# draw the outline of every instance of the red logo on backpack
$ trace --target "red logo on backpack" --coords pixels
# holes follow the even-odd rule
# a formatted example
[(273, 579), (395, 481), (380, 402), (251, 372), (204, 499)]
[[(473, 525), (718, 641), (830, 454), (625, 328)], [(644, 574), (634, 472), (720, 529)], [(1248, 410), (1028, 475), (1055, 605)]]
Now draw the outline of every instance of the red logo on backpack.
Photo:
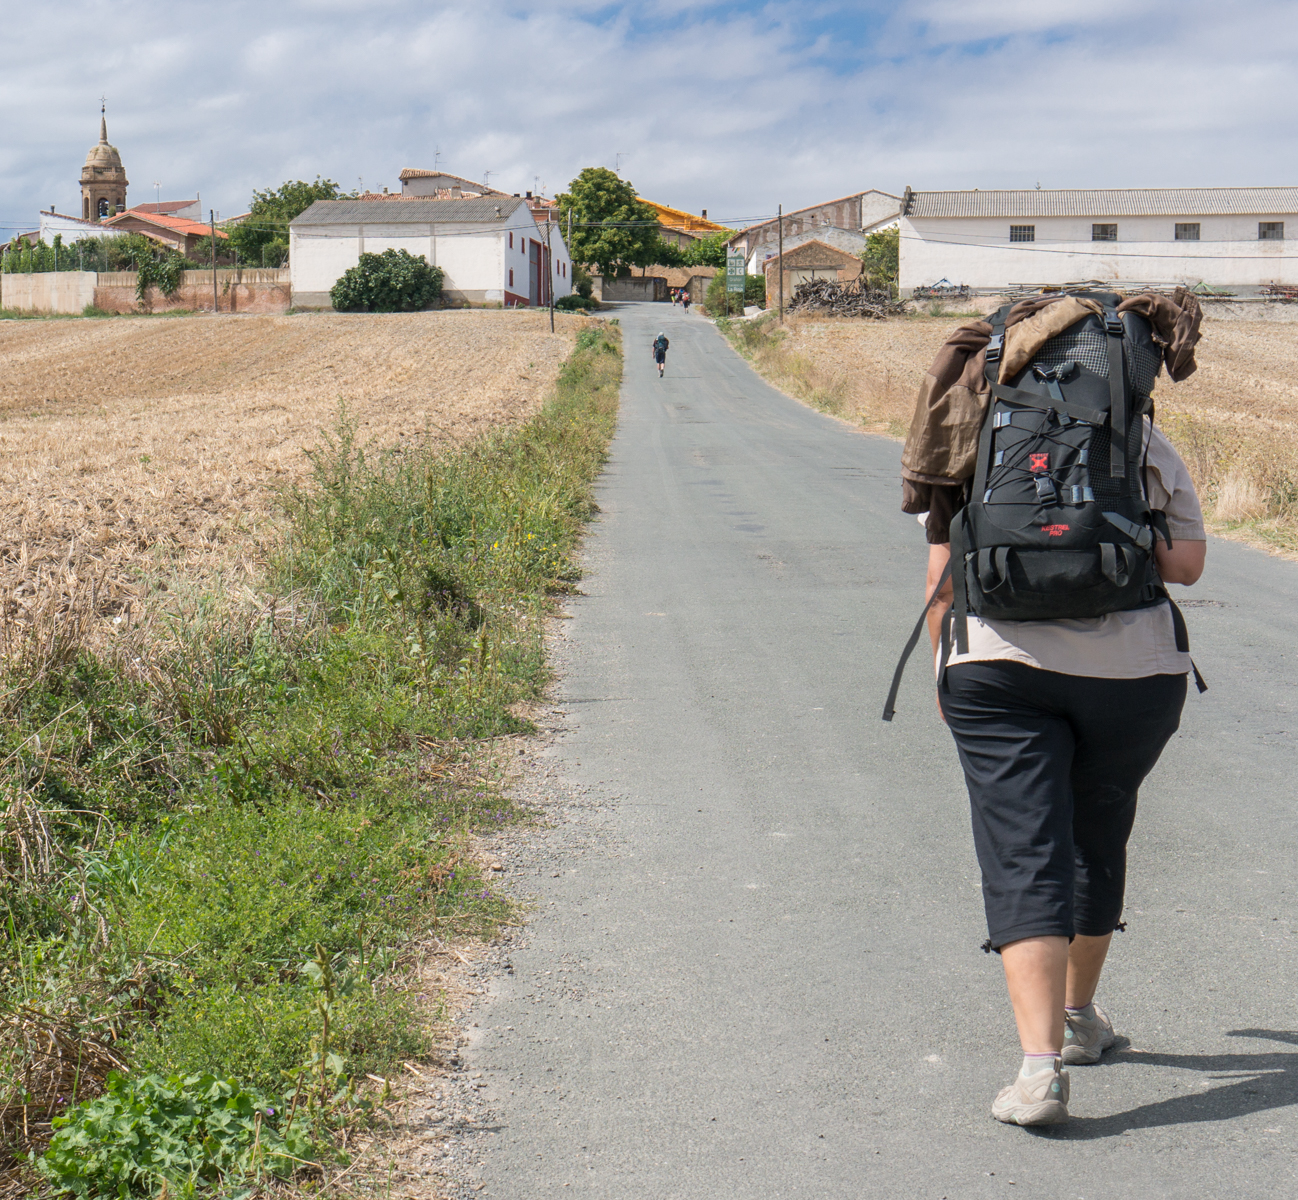
[(1069, 530), (1070, 526), (1066, 524), (1054, 524), (1042, 526), (1042, 531), (1051, 537), (1059, 537)]
[(1049, 471), (1049, 453), (1032, 453), (1029, 455), (1030, 463), (1030, 472), (1035, 473)]

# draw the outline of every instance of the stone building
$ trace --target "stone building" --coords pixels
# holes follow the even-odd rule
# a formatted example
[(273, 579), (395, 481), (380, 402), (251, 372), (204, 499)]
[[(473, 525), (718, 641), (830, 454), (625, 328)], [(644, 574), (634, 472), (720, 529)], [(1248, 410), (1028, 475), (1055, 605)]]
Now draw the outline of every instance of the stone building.
[[(863, 262), (858, 255), (820, 240), (814, 239), (803, 243), (791, 251), (787, 247), (784, 256), (784, 304), (789, 303), (797, 287), (802, 283), (824, 278), (839, 282), (848, 282), (857, 278), (863, 272)], [(766, 281), (767, 308), (774, 308), (778, 301), (780, 282), (780, 258), (778, 254), (762, 263)]]
[(82, 219), (96, 222), (125, 210), (128, 182), (119, 151), (107, 142), (106, 113), (101, 105), (101, 125), (99, 142), (88, 153), (80, 180), (82, 199)]
[[(783, 214), (783, 233), (786, 258), (791, 248), (813, 240), (831, 244), (849, 253), (858, 254), (865, 248), (867, 236), (896, 223), (901, 214), (902, 198), (875, 189), (869, 190)], [(774, 218), (746, 228), (729, 239), (730, 252), (744, 254), (748, 273), (762, 273), (767, 260), (779, 254), (780, 225)]]

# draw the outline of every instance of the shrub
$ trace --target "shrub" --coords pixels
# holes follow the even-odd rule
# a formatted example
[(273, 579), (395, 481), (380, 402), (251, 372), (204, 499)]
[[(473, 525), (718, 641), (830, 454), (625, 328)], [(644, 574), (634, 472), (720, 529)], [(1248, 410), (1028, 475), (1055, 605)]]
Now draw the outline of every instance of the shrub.
[(592, 311), (598, 309), (600, 304), (587, 296), (576, 293), (558, 298), (555, 302), (556, 309), (563, 311)]
[(593, 290), (593, 279), (589, 271), (582, 264), (572, 263), (572, 279), (575, 292), (582, 297), (591, 298)]
[(362, 254), (356, 267), (348, 269), (330, 291), (333, 307), (339, 311), (388, 312), (412, 312), (428, 308), (441, 296), (444, 274), (439, 267), (429, 266), (424, 256), (414, 256), (405, 250), (388, 249), (381, 254)]
[(307, 1113), (299, 1111), (287, 1131), (288, 1107), (281, 1101), (212, 1075), (128, 1078), (114, 1072), (103, 1095), (54, 1120), (55, 1132), (47, 1151), (37, 1162), (38, 1171), (60, 1192), (88, 1198), (154, 1196), (165, 1183), (188, 1193), (203, 1185), (219, 1185), (226, 1176), (238, 1177), (263, 1171), (287, 1177), (299, 1161), (310, 1161), (316, 1149), (310, 1140)]

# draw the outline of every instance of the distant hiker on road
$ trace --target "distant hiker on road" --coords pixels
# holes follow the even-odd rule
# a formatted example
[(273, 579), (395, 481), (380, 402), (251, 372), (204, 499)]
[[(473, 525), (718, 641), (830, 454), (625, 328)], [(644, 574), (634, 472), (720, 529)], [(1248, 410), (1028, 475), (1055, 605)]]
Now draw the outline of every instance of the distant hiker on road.
[(686, 313), (688, 313), (691, 302), (691, 298), (688, 290), (682, 290), (682, 304)]
[(660, 332), (654, 341), (652, 347), (653, 360), (657, 363), (660, 378), (663, 376), (667, 351), (669, 347), (669, 341), (664, 332)]
[(1151, 389), (1162, 367), (1177, 382), (1194, 372), (1200, 313), (1195, 297), (1179, 288), (1172, 297), (1081, 292), (1035, 296), (958, 328), (940, 352), (924, 382), (903, 455), (903, 510), (924, 515), (929, 549), (927, 619), (937, 665), (939, 709), (955, 741), (967, 783), (989, 935), (985, 948), (1000, 955), (1025, 1057), (1016, 1076), (991, 1105), (996, 1120), (1025, 1126), (1066, 1121), (1070, 1081), (1065, 1065), (1095, 1064), (1116, 1039), (1109, 1016), (1092, 1002), (1114, 931), (1122, 929), (1127, 843), (1136, 813), (1138, 789), (1178, 727), (1190, 671), (1205, 689), (1190, 656), (1185, 625), (1165, 586), (1194, 584), (1203, 572), (1206, 542), (1200, 506), (1184, 462), (1152, 421)]

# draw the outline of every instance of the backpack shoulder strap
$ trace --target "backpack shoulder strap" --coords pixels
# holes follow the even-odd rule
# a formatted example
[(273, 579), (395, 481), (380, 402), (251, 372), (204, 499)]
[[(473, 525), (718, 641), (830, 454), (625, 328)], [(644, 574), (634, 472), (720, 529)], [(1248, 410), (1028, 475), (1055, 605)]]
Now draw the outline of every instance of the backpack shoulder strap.
[(1110, 451), (1110, 477), (1115, 479), (1126, 478), (1128, 423), (1127, 388), (1123, 347), (1124, 327), (1114, 305), (1106, 303), (1104, 309), (1105, 330), (1107, 335), (1111, 438)]
[(886, 722), (891, 722), (895, 713), (895, 704), (905, 667), (919, 640), (925, 626), (928, 614), (948, 578), (952, 573), (952, 561), (949, 560), (932, 594), (923, 609), (906, 643), (896, 667), (883, 712), (882, 719)]

